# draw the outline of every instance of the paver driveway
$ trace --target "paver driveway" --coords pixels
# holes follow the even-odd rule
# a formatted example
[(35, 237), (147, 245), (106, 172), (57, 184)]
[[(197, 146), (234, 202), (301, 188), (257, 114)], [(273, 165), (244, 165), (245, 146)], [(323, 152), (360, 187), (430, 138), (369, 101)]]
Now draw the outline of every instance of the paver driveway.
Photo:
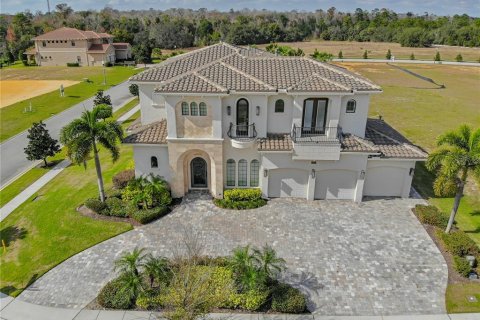
[(124, 251), (132, 249), (136, 246), (144, 247), (158, 255), (170, 256), (184, 236), (186, 229), (195, 232), (205, 244), (205, 253), (211, 255), (227, 255), (234, 247), (250, 243), (256, 245), (271, 244), (286, 261), (289, 270), (284, 276), (285, 280), (300, 288), (309, 298), (309, 309), (315, 313), (326, 315), (432, 314), (444, 312), (444, 294), (447, 281), (447, 268), (443, 258), (420, 224), (409, 210), (418, 200), (409, 199), (373, 200), (358, 204), (347, 201), (321, 201), (309, 202), (298, 199), (274, 199), (261, 209), (242, 211), (231, 211), (219, 209), (204, 195), (190, 195), (169, 215), (153, 223), (115, 237), (80, 253), (51, 270), (20, 295), (21, 300), (44, 305), (70, 307), (83, 307), (94, 299), (102, 285), (113, 277), (113, 261)]

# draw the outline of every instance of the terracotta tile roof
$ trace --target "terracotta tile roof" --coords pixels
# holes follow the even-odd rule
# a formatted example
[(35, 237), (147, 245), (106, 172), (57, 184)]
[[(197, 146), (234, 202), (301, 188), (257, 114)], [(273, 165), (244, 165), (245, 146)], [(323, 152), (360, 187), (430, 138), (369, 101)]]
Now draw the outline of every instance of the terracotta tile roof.
[(343, 134), (341, 144), (343, 152), (350, 152), (377, 153), (381, 152), (375, 146), (372, 142), (349, 133)]
[(188, 74), (200, 73), (206, 78), (229, 90), (244, 91), (254, 89), (259, 92), (276, 90), (334, 91), (378, 91), (380, 88), (364, 78), (340, 68), (305, 57), (288, 57), (276, 56), (258, 49), (254, 50), (234, 46), (224, 43), (219, 43), (214, 45), (171, 58), (162, 63), (158, 66), (145, 71), (132, 77), (131, 81), (159, 82), (167, 81)]
[(90, 39), (107, 38), (114, 37), (106, 33), (97, 33), (94, 31), (85, 31), (74, 28), (63, 27), (58, 29), (54, 30), (33, 38), (35, 40), (69, 40)]
[(259, 138), (257, 141), (258, 151), (291, 151), (293, 148), (293, 144), (289, 133), (283, 133), (281, 134), (268, 134), (266, 138)]
[(87, 52), (92, 53), (102, 53), (106, 52), (111, 45), (112, 44), (92, 44), (88, 50)]
[(133, 133), (123, 139), (123, 143), (130, 144), (166, 144), (167, 132), (167, 124), (166, 120), (162, 120), (158, 122), (136, 128)]
[(110, 34), (106, 33), (98, 33), (99, 36), (103, 38), (113, 38), (114, 36)]
[(166, 82), (155, 89), (155, 92), (176, 92), (205, 93), (226, 93), (227, 89), (215, 84), (196, 74), (188, 74), (180, 78), (172, 81)]
[(130, 45), (129, 43), (113, 43), (113, 47), (114, 46), (116, 50), (127, 50)]

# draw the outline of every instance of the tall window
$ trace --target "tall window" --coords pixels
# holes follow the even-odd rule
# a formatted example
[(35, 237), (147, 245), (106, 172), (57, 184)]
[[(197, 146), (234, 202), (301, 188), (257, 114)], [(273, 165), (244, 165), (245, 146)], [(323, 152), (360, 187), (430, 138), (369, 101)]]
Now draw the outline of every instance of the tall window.
[(227, 186), (235, 186), (235, 170), (236, 172), (235, 164), (235, 160), (231, 159), (228, 159), (227, 162)]
[(280, 99), (276, 100), (275, 105), (275, 113), (283, 113), (284, 111), (284, 101), (285, 100)]
[(238, 186), (247, 186), (247, 178), (248, 164), (246, 160), (245, 159), (241, 159), (238, 164)]
[(200, 116), (206, 116), (207, 114), (207, 107), (205, 103), (204, 102), (200, 102), (199, 107), (199, 112)]
[(346, 112), (349, 113), (355, 113), (356, 109), (356, 101), (352, 99), (347, 102)]
[(181, 107), (182, 111), (182, 115), (189, 115), (189, 106), (187, 102), (182, 102)]
[(252, 160), (250, 166), (250, 186), (253, 187), (258, 187), (259, 183), (259, 170), (260, 166), (259, 165), (259, 161), (255, 159), (256, 160)]
[(71, 41), (71, 46), (75, 46), (75, 44), (76, 46), (75, 41)]
[(312, 133), (324, 133), (325, 131), (326, 120), (328, 99), (322, 98), (310, 98), (304, 100), (304, 104), (302, 126), (304, 131)]
[(153, 156), (151, 158), (151, 168), (158, 168), (158, 161), (157, 157)]
[(42, 46), (45, 47), (46, 47), (46, 41), (42, 41)]
[(191, 102), (190, 105), (190, 112), (191, 116), (198, 116), (198, 106), (196, 102)]

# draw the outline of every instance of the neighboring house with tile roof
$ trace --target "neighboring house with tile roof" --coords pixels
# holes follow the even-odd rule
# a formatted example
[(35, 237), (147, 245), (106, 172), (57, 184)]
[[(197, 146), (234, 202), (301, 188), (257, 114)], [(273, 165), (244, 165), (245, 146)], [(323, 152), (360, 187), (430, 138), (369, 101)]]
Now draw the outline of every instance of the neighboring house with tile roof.
[(127, 60), (132, 58), (131, 47), (129, 43), (114, 43), (112, 35), (105, 33), (99, 33), (92, 31), (85, 31), (74, 28), (63, 27), (33, 38), (35, 47), (25, 53), (30, 60), (34, 60), (40, 66), (64, 66), (68, 63), (78, 63), (82, 66), (101, 66), (107, 62), (113, 63), (119, 60)]
[(130, 78), (130, 82), (139, 85), (141, 112), (141, 123), (124, 139), (124, 143), (133, 145), (136, 176), (152, 174), (164, 177), (170, 183), (173, 197), (181, 197), (191, 189), (207, 189), (215, 197), (222, 197), (226, 188), (261, 188), (264, 197), (299, 197), (309, 199), (349, 199), (360, 202), (364, 196), (385, 196), (408, 197), (416, 161), (425, 161), (426, 153), (409, 142), (382, 120), (367, 119), (371, 94), (381, 94), (381, 88), (361, 76), (339, 67), (304, 57), (281, 57), (261, 50), (236, 47), (223, 42), (171, 58), (158, 65)]

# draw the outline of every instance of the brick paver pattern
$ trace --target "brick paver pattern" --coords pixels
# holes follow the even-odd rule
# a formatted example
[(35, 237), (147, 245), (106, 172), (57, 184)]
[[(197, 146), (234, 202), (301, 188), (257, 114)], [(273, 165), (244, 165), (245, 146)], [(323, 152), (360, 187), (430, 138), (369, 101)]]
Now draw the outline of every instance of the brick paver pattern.
[(142, 226), (92, 247), (72, 257), (47, 273), (21, 294), (19, 299), (29, 302), (43, 305), (78, 308), (83, 307), (93, 300), (103, 285), (115, 276), (112, 263), (124, 252), (143, 246), (154, 254), (169, 257), (181, 250), (185, 233), (196, 235), (204, 245), (204, 252), (210, 256), (228, 255), (235, 246), (250, 244), (260, 246), (268, 243), (286, 260), (288, 269), (281, 277), (308, 295), (308, 309), (317, 315), (363, 315), (436, 314), (445, 312), (444, 294), (447, 282), (447, 266), (442, 256), (421, 225), (409, 209), (422, 200), (410, 199), (391, 199), (371, 200), (358, 204), (348, 201), (318, 201), (310, 202), (300, 199), (276, 199), (269, 201), (267, 206), (253, 210), (238, 211), (226, 210), (215, 207), (209, 197), (203, 194), (190, 194), (168, 215), (148, 225)]

